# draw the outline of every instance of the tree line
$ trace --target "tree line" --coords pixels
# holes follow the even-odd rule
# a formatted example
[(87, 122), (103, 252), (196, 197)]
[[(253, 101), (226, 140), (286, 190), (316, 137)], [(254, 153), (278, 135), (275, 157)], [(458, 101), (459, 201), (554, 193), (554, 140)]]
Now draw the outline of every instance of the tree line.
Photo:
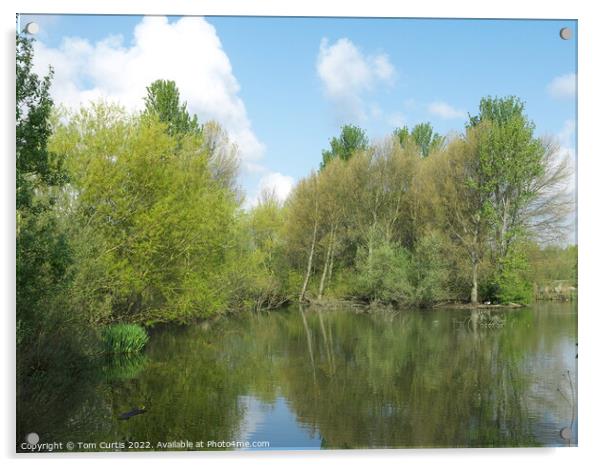
[[(253, 209), (243, 210), (244, 196), (238, 185), (238, 149), (217, 122), (198, 122), (181, 99), (175, 82), (159, 80), (149, 84), (142, 112), (131, 113), (116, 105), (99, 102), (72, 112), (55, 108), (50, 95), (52, 72), (40, 78), (32, 70), (32, 40), (17, 36), (16, 179), (17, 257), (17, 350), (24, 372), (47, 367), (51, 361), (78, 359), (99, 328), (111, 323), (187, 322), (231, 311), (271, 309), (291, 301), (353, 300), (362, 302), (425, 307), (448, 301), (529, 302), (535, 281), (551, 280), (550, 272), (575, 282), (576, 249), (551, 246), (565, 231), (573, 203), (565, 187), (571, 171), (554, 141), (537, 138), (522, 101), (516, 97), (482, 98), (478, 114), (469, 118), (462, 134), (441, 137), (428, 122), (398, 129), (382, 140), (370, 141), (363, 129), (346, 124), (323, 152), (320, 167), (298, 182), (284, 204), (267, 190)], [(554, 265), (559, 250), (566, 258)]]
[[(328, 287), (335, 296), (352, 297), (370, 301), (427, 306), (446, 300), (468, 300), (475, 305), (479, 301), (527, 303), (531, 300), (537, 265), (536, 255), (550, 239), (561, 239), (570, 225), (573, 201), (566, 187), (570, 173), (567, 159), (551, 139), (535, 138), (534, 125), (525, 114), (524, 103), (516, 97), (481, 99), (478, 115), (469, 117), (464, 133), (443, 138), (427, 123), (395, 130), (393, 135), (370, 145), (363, 130), (354, 126), (344, 126), (339, 137), (331, 139), (329, 150), (324, 150), (321, 169), (298, 183), (283, 209), (286, 214), (282, 236), (291, 264), (307, 264), (299, 298), (305, 300), (309, 284), (313, 281), (312, 298), (321, 299)], [(574, 278), (574, 272), (565, 269), (567, 279)]]

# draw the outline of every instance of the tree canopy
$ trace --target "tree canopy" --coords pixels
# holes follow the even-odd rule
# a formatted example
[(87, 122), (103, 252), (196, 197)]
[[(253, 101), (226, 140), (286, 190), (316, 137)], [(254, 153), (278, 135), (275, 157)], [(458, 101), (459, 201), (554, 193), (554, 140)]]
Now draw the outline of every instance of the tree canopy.
[(147, 94), (145, 98), (145, 113), (151, 115), (156, 115), (161, 122), (167, 124), (169, 133), (173, 136), (178, 133), (200, 132), (200, 128), (196, 114), (191, 116), (188, 111), (186, 102), (180, 102), (180, 94), (175, 82), (170, 80), (156, 80), (147, 87)]
[(433, 130), (432, 125), (427, 122), (416, 124), (411, 130), (411, 132), (407, 126), (395, 129), (393, 133), (397, 138), (401, 146), (405, 147), (410, 144), (415, 144), (418, 148), (422, 157), (426, 157), (432, 152), (441, 148), (444, 142), (444, 138)]
[(366, 150), (370, 144), (365, 131), (359, 127), (354, 125), (344, 125), (341, 129), (340, 136), (331, 138), (330, 143), (330, 148), (322, 151), (322, 160), (321, 167), (324, 167), (335, 158), (339, 158), (346, 161), (350, 159), (356, 152)]

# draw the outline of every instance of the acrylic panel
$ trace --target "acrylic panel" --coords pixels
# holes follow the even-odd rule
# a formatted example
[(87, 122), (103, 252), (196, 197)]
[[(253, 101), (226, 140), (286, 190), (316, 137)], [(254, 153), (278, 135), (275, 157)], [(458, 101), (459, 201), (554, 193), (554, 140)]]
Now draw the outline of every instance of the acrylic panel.
[(16, 235), (17, 239), (17, 452), (165, 451), (577, 446), (578, 440), (577, 399), (577, 21), (315, 17), (187, 17), (23, 14), (17, 17)]

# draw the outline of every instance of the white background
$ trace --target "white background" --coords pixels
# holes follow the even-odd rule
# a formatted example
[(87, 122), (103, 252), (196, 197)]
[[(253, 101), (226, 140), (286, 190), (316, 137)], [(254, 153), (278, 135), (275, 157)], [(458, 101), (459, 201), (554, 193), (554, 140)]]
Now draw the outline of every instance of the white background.
[[(129, 465), (162, 465), (176, 461), (192, 465), (235, 464), (274, 466), (329, 465), (333, 464), (362, 465), (373, 463), (384, 465), (506, 466), (527, 464), (553, 466), (600, 465), (602, 454), (598, 451), (600, 429), (602, 388), (600, 384), (602, 366), (598, 360), (602, 338), (601, 276), (599, 268), (602, 264), (600, 254), (601, 180), (602, 156), (600, 152), (601, 127), (600, 69), (602, 17), (594, 10), (597, 2), (576, 0), (558, 1), (501, 0), (494, 2), (466, 0), (441, 1), (431, 0), (401, 1), (371, 0), (367, 1), (347, 0), (106, 0), (95, 1), (53, 0), (3, 0), (1, 4), (2, 70), (0, 77), (3, 96), (0, 124), (2, 150), (0, 172), (2, 242), (1, 255), (3, 316), (1, 341), (3, 376), (0, 386), (3, 407), (0, 425), (0, 455), (10, 464), (28, 465), (43, 464), (63, 465), (66, 461), (89, 465), (101, 465), (108, 462)], [(579, 20), (578, 84), (579, 110), (578, 114), (579, 276), (579, 448), (394, 450), (384, 451), (367, 450), (302, 452), (202, 452), (192, 453), (15, 455), (15, 448), (15, 246), (15, 153), (14, 112), (15, 104), (15, 12), (30, 13), (97, 13), (235, 15), (456, 17), (489, 18), (550, 18)]]

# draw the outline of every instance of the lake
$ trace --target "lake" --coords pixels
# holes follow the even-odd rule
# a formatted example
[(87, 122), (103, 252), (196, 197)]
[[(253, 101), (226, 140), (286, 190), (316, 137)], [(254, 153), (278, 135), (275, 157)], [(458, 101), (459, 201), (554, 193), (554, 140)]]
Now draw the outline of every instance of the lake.
[[(409, 311), (365, 310), (343, 306), (335, 309), (293, 306), (263, 314), (228, 317), (214, 322), (185, 327), (169, 326), (154, 329), (143, 356), (109, 362), (68, 382), (43, 385), (19, 403), (17, 430), (18, 444), (30, 431), (38, 434), (41, 442), (72, 442), (74, 451), (175, 449), (284, 449), (445, 447), (569, 446), (577, 444), (577, 304), (540, 303), (524, 309), (480, 311), (462, 310)], [(118, 416), (139, 407), (146, 412), (121, 421)], [(559, 436), (563, 427), (571, 430), (568, 441)]]

